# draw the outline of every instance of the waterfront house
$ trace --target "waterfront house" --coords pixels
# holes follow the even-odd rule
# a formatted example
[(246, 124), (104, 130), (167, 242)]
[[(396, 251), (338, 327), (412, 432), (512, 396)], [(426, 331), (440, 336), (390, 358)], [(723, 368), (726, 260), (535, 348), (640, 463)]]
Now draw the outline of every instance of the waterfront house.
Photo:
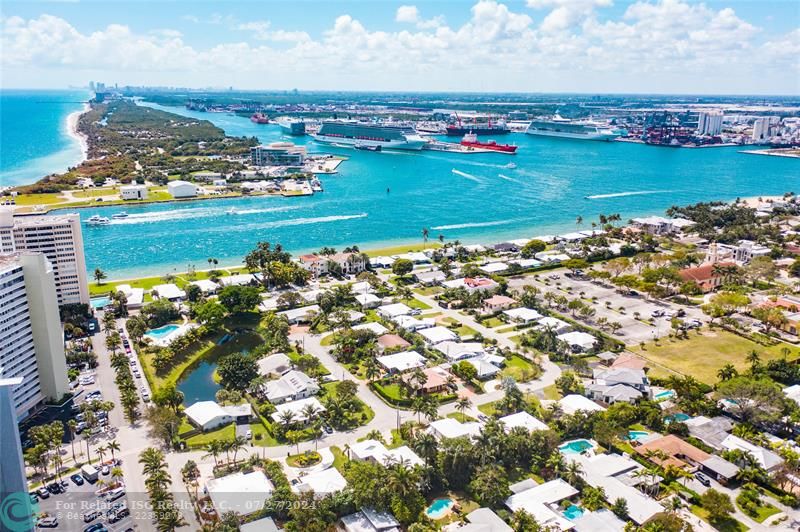
[(131, 184), (122, 186), (120, 188), (120, 195), (121, 199), (126, 201), (131, 200), (145, 200), (148, 196), (148, 190), (146, 185), (136, 183), (134, 180)]
[(402, 373), (409, 370), (425, 366), (426, 360), (422, 355), (413, 350), (377, 357), (376, 361), (390, 373)]
[(151, 295), (155, 296), (159, 299), (166, 299), (173, 302), (181, 300), (185, 297), (186, 293), (173, 283), (169, 283), (153, 286), (151, 290)]
[(319, 277), (326, 273), (327, 273), (327, 262), (326, 258), (315, 254), (305, 254), (299, 256), (298, 260), (301, 266), (308, 271), (315, 277)]
[(144, 290), (143, 288), (134, 288), (127, 284), (122, 284), (115, 286), (115, 291), (122, 292), (125, 296), (127, 301), (126, 305), (129, 310), (141, 308), (143, 306)]
[(169, 181), (167, 185), (167, 192), (174, 198), (178, 199), (183, 198), (194, 197), (198, 195), (198, 187), (191, 182), (180, 180)]
[(202, 431), (206, 431), (235, 422), (238, 423), (246, 423), (252, 416), (251, 404), (247, 403), (235, 406), (221, 406), (214, 401), (199, 401), (186, 408), (184, 412), (191, 423)]
[(261, 273), (252, 274), (248, 273), (249, 274), (238, 274), (222, 277), (219, 279), (219, 283), (223, 286), (231, 286), (235, 285), (237, 286), (252, 285), (258, 283), (261, 278)]
[(632, 226), (647, 234), (656, 235), (664, 235), (678, 232), (695, 224), (694, 222), (681, 218), (666, 218), (659, 216), (648, 216), (650, 217), (632, 218)]
[(192, 281), (188, 284), (197, 286), (201, 291), (205, 295), (211, 294), (216, 292), (219, 288), (218, 284), (208, 279), (200, 279), (202, 280)]
[(263, 387), (266, 397), (271, 403), (276, 404), (302, 399), (315, 395), (320, 391), (320, 388), (315, 380), (300, 371), (294, 370), (290, 370), (278, 379), (265, 383)]
[(219, 516), (230, 511), (242, 516), (248, 515), (260, 511), (271, 497), (274, 490), (274, 486), (262, 471), (254, 471), (247, 473), (239, 472), (219, 478), (211, 478), (206, 484), (206, 490)]
[(288, 356), (282, 353), (277, 353), (258, 360), (259, 375), (268, 376), (280, 376), (288, 372), (292, 367), (292, 363)]

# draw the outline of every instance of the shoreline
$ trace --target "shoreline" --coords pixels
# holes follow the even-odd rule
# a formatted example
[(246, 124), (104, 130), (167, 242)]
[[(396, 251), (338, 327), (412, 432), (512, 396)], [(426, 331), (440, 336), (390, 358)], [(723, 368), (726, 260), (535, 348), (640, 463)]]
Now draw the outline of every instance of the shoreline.
[(88, 103), (84, 103), (82, 109), (69, 114), (66, 119), (67, 132), (70, 137), (79, 144), (81, 151), (81, 159), (75, 163), (75, 167), (88, 160), (88, 152), (89, 148), (88, 141), (88, 137), (78, 131), (79, 118), (90, 110), (90, 106)]

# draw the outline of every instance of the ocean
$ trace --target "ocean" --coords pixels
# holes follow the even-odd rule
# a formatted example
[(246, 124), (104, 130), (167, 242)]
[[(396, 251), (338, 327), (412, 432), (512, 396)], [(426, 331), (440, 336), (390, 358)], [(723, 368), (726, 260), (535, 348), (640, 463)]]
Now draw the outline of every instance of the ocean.
[[(132, 206), (102, 207), (78, 210), (84, 220), (94, 214), (108, 216), (125, 210), (130, 216), (106, 226), (83, 226), (87, 271), (100, 267), (113, 279), (184, 271), (190, 266), (205, 268), (211, 256), (224, 265), (237, 265), (258, 240), (280, 243), (295, 254), (330, 246), (340, 249), (355, 244), (365, 249), (422, 241), (422, 228), (429, 229), (430, 239), (459, 240), (464, 243), (487, 242), (588, 229), (600, 214), (620, 213), (624, 222), (634, 216), (659, 214), (672, 205), (764, 195), (777, 195), (800, 188), (800, 168), (796, 160), (738, 153), (738, 148), (675, 149), (614, 142), (575, 141), (511, 134), (495, 140), (518, 144), (518, 155), (388, 152), (376, 153), (316, 144), (309, 138), (284, 138), (277, 124), (260, 125), (233, 114), (191, 112), (183, 108), (151, 106), (187, 116), (210, 120), (233, 136), (257, 136), (263, 143), (285, 140), (307, 145), (310, 151), (348, 156), (335, 175), (321, 177), (325, 191), (310, 197), (253, 197)], [(578, 216), (584, 220), (580, 226), (575, 223)]]
[(56, 172), (62, 172), (82, 159), (80, 143), (69, 135), (66, 121), (69, 114), (80, 110), (91, 95), (87, 90), (0, 90), (0, 187), (31, 183), (46, 175)]

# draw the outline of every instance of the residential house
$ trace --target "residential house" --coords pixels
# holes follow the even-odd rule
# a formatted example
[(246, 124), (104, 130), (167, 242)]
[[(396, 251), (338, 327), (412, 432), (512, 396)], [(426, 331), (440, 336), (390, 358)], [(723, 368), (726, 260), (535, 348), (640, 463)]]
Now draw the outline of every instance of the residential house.
[(219, 515), (228, 512), (234, 512), (242, 517), (262, 510), (274, 491), (274, 486), (262, 471), (253, 471), (249, 473), (238, 472), (219, 478), (211, 478), (206, 484), (206, 490)]
[(723, 449), (728, 450), (739, 450), (750, 454), (763, 469), (769, 473), (776, 471), (782, 465), (784, 461), (779, 455), (772, 451), (751, 443), (737, 436), (730, 434), (721, 443)]
[(562, 479), (555, 479), (514, 494), (505, 500), (505, 504), (511, 512), (522, 510), (533, 516), (538, 524), (550, 530), (555, 529), (564, 531), (572, 529), (573, 524), (560, 513), (559, 502), (575, 497), (580, 492)]
[(278, 315), (284, 316), (290, 324), (309, 323), (320, 311), (320, 307), (317, 305), (311, 305), (309, 306), (301, 307), (278, 312)]
[(477, 342), (466, 342), (444, 341), (432, 346), (433, 349), (440, 352), (445, 355), (450, 362), (454, 362), (469, 358), (483, 355), (485, 352), (482, 344)]
[(724, 449), (722, 443), (728, 436), (734, 425), (733, 421), (729, 418), (724, 416), (718, 416), (711, 418), (704, 416), (695, 416), (682, 422), (688, 427), (689, 433), (692, 437), (696, 438), (714, 449), (720, 450)]
[(418, 331), (424, 329), (430, 328), (435, 326), (435, 320), (432, 318), (425, 318), (419, 319), (415, 317), (406, 315), (402, 315), (389, 319), (398, 327), (410, 331)]
[(505, 431), (508, 432), (515, 428), (520, 427), (530, 432), (537, 431), (549, 430), (548, 425), (533, 416), (527, 412), (522, 411), (517, 413), (509, 415), (499, 418), (499, 420), (504, 426)]
[[(426, 376), (426, 380), (421, 387), (421, 391), (426, 394), (442, 392), (447, 388), (447, 383), (449, 375), (447, 371), (440, 367), (435, 367), (431, 368), (427, 368), (421, 371)], [(412, 380), (413, 378), (412, 374), (407, 373), (404, 378), (407, 382)], [(418, 386), (418, 383), (414, 382), (412, 386)]]
[(411, 307), (408, 306), (403, 303), (394, 303), (391, 304), (380, 306), (377, 309), (378, 314), (382, 317), (386, 319), (390, 319), (405, 315), (410, 315), (412, 311)]
[(166, 299), (173, 302), (182, 300), (186, 296), (185, 292), (173, 283), (169, 283), (153, 286), (150, 293), (160, 299)]
[(449, 532), (513, 532), (512, 528), (492, 510), (488, 508), (479, 508), (474, 510), (466, 515), (467, 524), (453, 525), (449, 528)]
[[(690, 472), (701, 471), (724, 483), (733, 478), (739, 472), (739, 467), (732, 463), (725, 460), (718, 456), (709, 454), (674, 435), (670, 434), (659, 438), (650, 440), (636, 447), (635, 451), (660, 466), (664, 467), (671, 465), (684, 469)], [(659, 455), (652, 455), (655, 451)]]
[(317, 413), (321, 413), (325, 412), (325, 408), (316, 397), (309, 397), (307, 398), (275, 405), (277, 410), (269, 416), (277, 423), (282, 423), (282, 417), (285, 412), (291, 412), (293, 421), (297, 422), (306, 423), (309, 421), (305, 412), (309, 404), (312, 405)]
[(497, 274), (506, 271), (508, 268), (508, 264), (501, 262), (491, 262), (486, 264), (479, 266), (479, 270), (480, 270), (486, 274), (489, 275)]
[(549, 316), (542, 318), (538, 321), (538, 325), (535, 327), (537, 330), (541, 330), (550, 329), (557, 334), (563, 334), (571, 330), (572, 326), (568, 323), (555, 317)]
[(377, 336), (379, 336), (389, 332), (389, 329), (388, 329), (380, 323), (376, 322), (366, 322), (352, 327), (353, 330), (366, 330), (370, 331)]
[(643, 398), (650, 398), (651, 392), (649, 382), (643, 370), (620, 368), (598, 368), (593, 371), (593, 380), (586, 388), (586, 392), (589, 397), (595, 400), (600, 400), (609, 404), (620, 402), (634, 403)]
[(462, 423), (452, 418), (444, 418), (430, 422), (428, 432), (438, 439), (450, 439), (465, 436), (477, 436), (481, 431), (484, 424), (480, 422), (472, 422)]
[(339, 492), (345, 489), (347, 485), (347, 481), (336, 468), (332, 467), (322, 470), (315, 470), (300, 478), (300, 483), (293, 485), (291, 489), (296, 493), (300, 493), (312, 491), (316, 497), (321, 498), (331, 494)]
[(409, 370), (425, 366), (426, 360), (424, 357), (415, 351), (406, 351), (398, 353), (377, 357), (378, 363), (391, 373), (402, 373)]
[(446, 275), (442, 272), (438, 270), (430, 270), (432, 271), (418, 272), (414, 272), (413, 275), (416, 281), (425, 286), (432, 286), (437, 285), (441, 283), (446, 280)]
[(288, 356), (282, 353), (277, 353), (258, 360), (259, 375), (270, 376), (270, 375), (279, 376), (285, 374), (292, 368), (292, 363)]
[(266, 397), (271, 403), (276, 404), (307, 398), (317, 394), (321, 390), (316, 381), (302, 372), (295, 370), (290, 370), (278, 379), (265, 383), (263, 387)]
[(370, 309), (378, 307), (382, 301), (379, 297), (374, 294), (370, 293), (361, 293), (356, 295), (355, 296), (355, 300), (362, 308), (366, 309)]
[(411, 343), (410, 343), (397, 334), (390, 333), (382, 335), (377, 338), (377, 342), (379, 350), (382, 353), (388, 350), (405, 349), (411, 346)]
[(391, 513), (383, 511), (379, 512), (369, 507), (363, 507), (360, 511), (344, 516), (340, 519), (340, 528), (345, 532), (398, 532), (401, 530), (400, 525)]
[(506, 310), (503, 310), (503, 314), (509, 318), (510, 322), (527, 325), (536, 322), (544, 317), (538, 312), (538, 311), (524, 307), (520, 307)]
[(483, 314), (489, 314), (501, 311), (507, 309), (516, 304), (514, 299), (504, 295), (495, 294), (491, 296), (483, 301)]
[(406, 463), (410, 467), (417, 465), (424, 465), (423, 460), (412, 450), (407, 446), (398, 447), (390, 450), (386, 448), (384, 444), (376, 440), (369, 439), (354, 443), (350, 447), (350, 456), (352, 460), (369, 461), (383, 465), (400, 462)]
[(204, 295), (212, 294), (216, 292), (220, 288), (218, 284), (214, 282), (209, 279), (200, 279), (202, 280), (192, 281), (188, 284), (192, 285), (197, 286)]
[(590, 412), (599, 411), (605, 411), (606, 409), (602, 406), (584, 396), (575, 394), (569, 394), (558, 400), (561, 410), (566, 414), (570, 415), (580, 411)]
[(436, 326), (428, 328), (417, 331), (424, 338), (426, 343), (431, 346), (447, 341), (455, 341), (459, 339), (459, 336), (453, 331), (445, 327), (439, 326)]
[(231, 406), (221, 406), (214, 401), (200, 401), (194, 403), (185, 409), (184, 412), (191, 423), (203, 431), (208, 431), (232, 423), (248, 422), (252, 415), (251, 405), (248, 402), (241, 405)]
[(597, 339), (591, 334), (580, 331), (574, 331), (558, 335), (557, 339), (566, 343), (569, 345), (573, 353), (581, 353), (593, 349), (597, 342)]
[(486, 380), (495, 377), (501, 370), (501, 366), (505, 365), (505, 359), (500, 356), (485, 353), (478, 356), (465, 359), (464, 361), (468, 363), (474, 367), (476, 371), (476, 377), (480, 380)]
[(484, 277), (478, 277), (474, 278), (466, 277), (443, 282), (442, 285), (447, 288), (451, 288), (455, 289), (462, 288), (471, 293), (482, 291), (491, 291), (498, 288), (498, 283), (491, 279)]

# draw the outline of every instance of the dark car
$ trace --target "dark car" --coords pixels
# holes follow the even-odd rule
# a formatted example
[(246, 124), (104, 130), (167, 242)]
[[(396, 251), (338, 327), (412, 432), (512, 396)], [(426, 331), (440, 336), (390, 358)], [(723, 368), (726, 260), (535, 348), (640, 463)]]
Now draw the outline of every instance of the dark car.
[(707, 477), (701, 473), (695, 473), (695, 478), (703, 485), (707, 487), (709, 487), (711, 484), (710, 480)]
[(130, 515), (130, 511), (127, 507), (123, 507), (114, 512), (109, 518), (109, 523), (114, 523), (119, 521)]
[(108, 529), (106, 528), (104, 524), (100, 523), (96, 523), (94, 524), (89, 526), (85, 528), (84, 527), (84, 532), (107, 532)]
[(59, 494), (63, 492), (64, 492), (64, 488), (58, 483), (54, 482), (47, 486), (47, 489), (50, 493), (55, 494)]
[(82, 476), (78, 474), (73, 474), (70, 478), (75, 484), (79, 486), (84, 484), (84, 480)]

